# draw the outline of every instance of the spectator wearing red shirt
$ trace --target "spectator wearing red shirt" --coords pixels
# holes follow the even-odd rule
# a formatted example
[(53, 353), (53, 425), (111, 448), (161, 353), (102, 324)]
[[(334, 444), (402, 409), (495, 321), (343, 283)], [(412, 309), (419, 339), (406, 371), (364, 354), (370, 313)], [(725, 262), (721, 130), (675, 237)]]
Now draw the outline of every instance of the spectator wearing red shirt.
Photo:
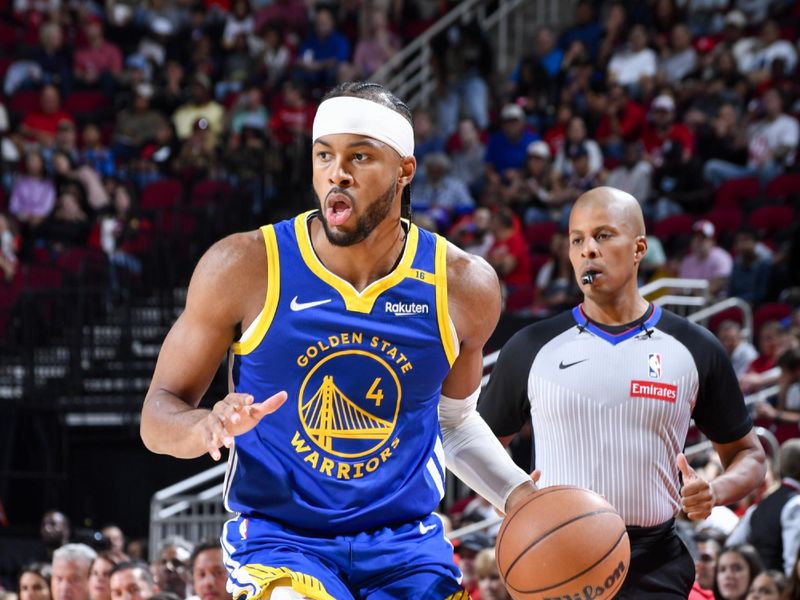
[(487, 260), (497, 273), (500, 280), (506, 287), (509, 293), (532, 284), (529, 251), (528, 245), (521, 232), (519, 225), (515, 226), (514, 216), (510, 209), (504, 207), (493, 216), (491, 229), (495, 240), (487, 255)]
[(644, 108), (630, 98), (624, 86), (615, 83), (609, 87), (605, 111), (600, 120), (595, 135), (595, 139), (602, 147), (605, 156), (618, 160), (622, 159), (623, 149), (625, 142), (636, 141), (645, 123), (646, 114)]
[(662, 94), (655, 98), (651, 107), (650, 122), (646, 124), (642, 133), (642, 140), (648, 160), (656, 167), (660, 166), (663, 160), (663, 147), (668, 141), (679, 142), (683, 151), (683, 161), (687, 162), (692, 156), (694, 152), (694, 137), (690, 129), (683, 124), (675, 122), (675, 100), (670, 96)]
[(569, 102), (562, 102), (558, 107), (556, 114), (556, 121), (545, 133), (543, 137), (544, 141), (549, 145), (551, 151), (551, 155), (556, 155), (565, 143), (566, 137), (567, 126), (574, 115), (573, 108)]
[(25, 136), (34, 140), (43, 146), (50, 147), (54, 145), (58, 124), (62, 121), (73, 123), (73, 118), (61, 109), (61, 103), (59, 91), (54, 85), (47, 85), (42, 88), (40, 98), (41, 109), (27, 114), (20, 126), (20, 132)]
[(283, 83), (280, 105), (274, 111), (269, 120), (269, 128), (273, 138), (281, 145), (289, 144), (299, 137), (303, 138), (310, 136), (314, 113), (314, 106), (307, 102), (304, 96), (303, 88), (290, 80)]
[(759, 355), (750, 365), (745, 373), (740, 379), (740, 386), (745, 394), (752, 393), (769, 386), (777, 383), (780, 375), (780, 370), (777, 366), (777, 358), (790, 347), (790, 338), (785, 332), (778, 321), (768, 321), (761, 326), (758, 335), (758, 345)]
[(122, 55), (118, 47), (104, 38), (102, 21), (97, 17), (90, 17), (84, 28), (87, 45), (76, 52), (74, 56), (74, 68), (76, 80), (86, 88), (100, 88), (106, 92), (113, 92), (115, 79), (122, 72), (123, 66)]

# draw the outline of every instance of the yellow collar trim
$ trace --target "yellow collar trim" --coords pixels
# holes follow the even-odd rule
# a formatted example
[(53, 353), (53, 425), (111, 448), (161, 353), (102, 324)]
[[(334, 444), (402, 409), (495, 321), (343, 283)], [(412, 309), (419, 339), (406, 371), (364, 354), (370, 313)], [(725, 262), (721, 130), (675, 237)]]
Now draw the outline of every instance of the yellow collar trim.
[(343, 299), (347, 310), (366, 314), (370, 313), (379, 295), (397, 284), (410, 275), (411, 265), (415, 257), (418, 243), (418, 229), (414, 224), (410, 224), (402, 257), (396, 268), (384, 277), (371, 283), (360, 293), (354, 288), (352, 284), (331, 272), (321, 262), (312, 246), (307, 223), (310, 217), (318, 211), (312, 210), (297, 216), (294, 224), (299, 249), (305, 263), (314, 274), (339, 292)]

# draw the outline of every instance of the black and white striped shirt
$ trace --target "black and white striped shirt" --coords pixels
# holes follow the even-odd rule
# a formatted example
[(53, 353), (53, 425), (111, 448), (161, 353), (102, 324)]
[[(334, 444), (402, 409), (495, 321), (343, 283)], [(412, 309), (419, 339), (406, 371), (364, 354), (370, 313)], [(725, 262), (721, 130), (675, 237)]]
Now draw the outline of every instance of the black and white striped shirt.
[(707, 437), (717, 443), (729, 443), (746, 435), (753, 426), (729, 360), (716, 338), (705, 329), (659, 307), (649, 309), (641, 319), (624, 328), (605, 328), (592, 323), (579, 307), (521, 330), (504, 346), (477, 408), (498, 437), (516, 433), (528, 419), (532, 419), (534, 463), (542, 472), (539, 487), (567, 484), (589, 488), (603, 495), (617, 508), (627, 525), (654, 526), (674, 517), (680, 509), (680, 485), (676, 457), (683, 447), (691, 418)]

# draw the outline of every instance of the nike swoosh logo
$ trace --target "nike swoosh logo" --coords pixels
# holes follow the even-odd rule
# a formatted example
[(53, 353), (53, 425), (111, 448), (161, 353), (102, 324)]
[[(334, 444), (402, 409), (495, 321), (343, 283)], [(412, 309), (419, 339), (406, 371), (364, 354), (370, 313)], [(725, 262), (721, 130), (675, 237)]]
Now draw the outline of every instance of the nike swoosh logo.
[(291, 300), (290, 307), (292, 311), (300, 311), (315, 307), (324, 304), (331, 302), (331, 298), (317, 301), (305, 302), (298, 302), (298, 296), (296, 296)]
[(425, 535), (430, 531), (436, 528), (436, 524), (425, 526), (421, 521), (419, 524), (419, 530), (422, 535)]
[(563, 361), (561, 361), (559, 365), (559, 369), (566, 369), (570, 367), (586, 361), (589, 359), (583, 359), (578, 361), (566, 364), (565, 365)]

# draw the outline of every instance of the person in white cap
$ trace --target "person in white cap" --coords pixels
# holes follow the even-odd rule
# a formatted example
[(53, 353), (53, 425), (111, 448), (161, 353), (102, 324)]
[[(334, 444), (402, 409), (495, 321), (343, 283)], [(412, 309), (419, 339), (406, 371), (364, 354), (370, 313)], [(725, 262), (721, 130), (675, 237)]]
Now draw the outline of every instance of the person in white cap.
[[(164, 341), (142, 411), (141, 436), (150, 451), (191, 459), (208, 453), (217, 461), (230, 449), (223, 503), (237, 515), (225, 525), (222, 536), (223, 560), (229, 572), (228, 590), (235, 599), (280, 599), (344, 600), (390, 598), (467, 599), (441, 520), (433, 513), (444, 496), (445, 465), (500, 511), (510, 510), (536, 490), (532, 477), (516, 466), (475, 410), (482, 373), (482, 348), (497, 323), (501, 303), (498, 280), (488, 264), (404, 219), (416, 168), (411, 115), (406, 105), (381, 85), (367, 82), (346, 82), (324, 96), (313, 122), (312, 183), (320, 208), (254, 231), (233, 235), (215, 244), (199, 262), (190, 284), (186, 307)], [(223, 357), (229, 353), (231, 392), (209, 410), (198, 406)]]
[(652, 102), (649, 120), (642, 133), (642, 140), (646, 157), (656, 168), (662, 165), (666, 146), (676, 142), (680, 145), (682, 152), (681, 159), (686, 163), (694, 153), (694, 135), (684, 123), (676, 122), (675, 116), (676, 108), (674, 99), (666, 94), (660, 94)]
[(733, 267), (733, 259), (727, 251), (716, 244), (714, 224), (707, 220), (698, 220), (693, 227), (693, 235), (689, 252), (682, 261), (679, 270), (679, 277), (689, 279), (706, 279), (709, 283), (709, 293), (713, 298), (724, 292)]

